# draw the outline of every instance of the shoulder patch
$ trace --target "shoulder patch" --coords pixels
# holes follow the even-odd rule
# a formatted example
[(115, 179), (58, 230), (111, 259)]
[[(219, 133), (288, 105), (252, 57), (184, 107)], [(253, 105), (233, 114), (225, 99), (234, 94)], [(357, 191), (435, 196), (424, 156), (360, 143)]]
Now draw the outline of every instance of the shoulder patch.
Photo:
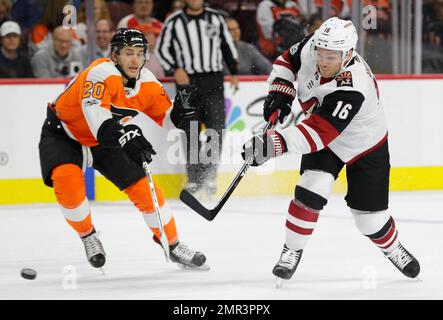
[(336, 78), (337, 83), (337, 87), (353, 87), (352, 73), (349, 71), (344, 71), (343, 73), (339, 74)]
[(296, 55), (294, 54), (296, 53), (301, 42), (299, 42), (297, 43), (292, 46), (291, 46), (290, 50), (290, 54), (292, 55)]

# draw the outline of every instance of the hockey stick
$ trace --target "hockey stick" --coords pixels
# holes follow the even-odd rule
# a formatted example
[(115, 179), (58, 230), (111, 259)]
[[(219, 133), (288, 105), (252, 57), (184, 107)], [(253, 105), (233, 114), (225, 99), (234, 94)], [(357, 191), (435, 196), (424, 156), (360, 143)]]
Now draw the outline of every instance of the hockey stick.
[(165, 254), (166, 261), (169, 262), (169, 245), (167, 237), (164, 230), (164, 226), (161, 218), (160, 209), (157, 196), (155, 190), (150, 169), (148, 165), (148, 162), (145, 155), (142, 153), (141, 155), (142, 163), (149, 185), (151, 194), (154, 204), (156, 212), (156, 216), (159, 228), (160, 236), (160, 243), (162, 247)]
[[(253, 162), (254, 154), (253, 154), (248, 157), (238, 173), (222, 197), (213, 209), (209, 209), (204, 207), (191, 193), (184, 189), (180, 192), (180, 200), (208, 221), (212, 221), (217, 215), (220, 211), (235, 189)], [(276, 121), (279, 114), (278, 112), (274, 112), (271, 116), (267, 124), (263, 130), (263, 134), (274, 125)]]

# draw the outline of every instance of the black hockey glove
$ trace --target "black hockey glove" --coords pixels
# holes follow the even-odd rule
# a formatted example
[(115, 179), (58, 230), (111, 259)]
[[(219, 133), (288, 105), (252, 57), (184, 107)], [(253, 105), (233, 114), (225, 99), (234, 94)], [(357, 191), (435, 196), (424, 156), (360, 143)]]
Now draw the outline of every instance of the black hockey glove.
[(271, 85), (268, 95), (264, 103), (263, 113), (265, 121), (268, 121), (272, 113), (277, 110), (281, 110), (278, 118), (282, 124), (285, 117), (290, 114), (293, 100), (294, 100), (296, 93), (293, 83), (284, 79), (280, 78), (275, 78)]
[(176, 89), (178, 90), (174, 100), (173, 108), (171, 112), (171, 119), (174, 125), (178, 128), (184, 130), (188, 130), (190, 126), (190, 122), (193, 120), (197, 120), (198, 115), (198, 111), (201, 107), (202, 95), (200, 94), (195, 86), (191, 84), (191, 85), (182, 86)]
[(271, 129), (266, 131), (263, 135), (258, 135), (253, 137), (247, 142), (243, 146), (243, 150), (241, 154), (243, 159), (246, 160), (253, 154), (253, 160), (251, 166), (257, 166), (261, 165), (270, 159), (281, 155), (287, 151), (286, 143), (284, 139), (281, 134), (276, 131)]
[(156, 154), (152, 146), (143, 135), (141, 129), (137, 126), (133, 124), (130, 124), (123, 126), (112, 118), (103, 122), (97, 133), (97, 139), (101, 146), (111, 148), (116, 148), (121, 147), (125, 157), (131, 159), (142, 166), (141, 155), (144, 154), (149, 164), (152, 160), (152, 155)]
[(141, 156), (144, 155), (144, 157), (149, 164), (152, 160), (152, 155), (156, 154), (152, 146), (149, 142), (143, 135), (141, 129), (137, 126), (133, 124), (130, 124), (123, 127), (124, 132), (119, 139), (120, 145), (123, 151), (127, 156), (138, 164), (142, 165), (142, 161)]

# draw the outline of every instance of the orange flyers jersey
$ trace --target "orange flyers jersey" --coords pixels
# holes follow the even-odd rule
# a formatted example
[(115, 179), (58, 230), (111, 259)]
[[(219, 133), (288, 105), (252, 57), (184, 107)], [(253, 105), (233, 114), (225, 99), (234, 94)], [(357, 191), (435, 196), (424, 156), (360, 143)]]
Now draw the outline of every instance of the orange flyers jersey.
[(95, 146), (99, 144), (97, 140), (97, 133), (102, 123), (108, 119), (113, 118), (123, 123), (142, 112), (155, 121), (159, 126), (163, 126), (163, 121), (172, 104), (165, 90), (152, 73), (147, 68), (142, 68), (134, 90), (123, 86), (121, 74), (110, 59), (104, 58), (95, 61), (86, 69), (73, 78), (66, 89), (55, 101), (55, 111), (68, 135), (84, 146)]

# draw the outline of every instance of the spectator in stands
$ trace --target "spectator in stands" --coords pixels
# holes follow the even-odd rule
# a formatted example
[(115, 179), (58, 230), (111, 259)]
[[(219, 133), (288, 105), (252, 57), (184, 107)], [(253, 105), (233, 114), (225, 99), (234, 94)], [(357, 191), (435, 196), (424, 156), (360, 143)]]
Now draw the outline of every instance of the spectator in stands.
[(41, 0), (21, 0), (17, 1), (14, 1), (12, 6), (11, 15), (12, 19), (17, 22), (20, 26), (22, 31), (22, 36), (25, 35), (27, 41), (27, 34), (31, 29), (39, 20), (43, 13), (43, 8), (40, 4)]
[(33, 77), (32, 69), (31, 69), (29, 57), (23, 53), (18, 51), (20, 44), (21, 29), (17, 22), (7, 21), (1, 25), (0, 30), (1, 43), (0, 54), (0, 78), (28, 78)]
[[(343, 0), (331, 0), (330, 3), (330, 8), (329, 17), (341, 17), (341, 16), (343, 9)], [(323, 9), (324, 5), (323, 0), (315, 0), (315, 5), (317, 8), (318, 12), (322, 17), (323, 11)]]
[(171, 9), (170, 10), (167, 14), (167, 17), (175, 12), (179, 10), (182, 10), (185, 6), (185, 4), (183, 0), (174, 0), (171, 5)]
[(57, 26), (53, 32), (53, 40), (51, 46), (46, 46), (38, 51), (31, 59), (31, 66), (36, 77), (43, 78), (53, 78), (74, 76), (77, 73), (83, 69), (80, 49), (73, 46), (72, 32), (68, 29), (66, 29), (62, 26)]
[(11, 20), (10, 15), (12, 5), (11, 0), (0, 0), (0, 26), (5, 22)]
[(82, 47), (81, 51), (82, 59), (82, 63), (85, 68), (93, 61), (100, 58), (109, 58), (111, 51), (110, 44), (113, 34), (113, 25), (111, 20), (101, 19), (96, 22), (95, 25), (96, 50), (93, 56), (91, 61), (89, 61), (88, 50), (87, 46)]
[(434, 1), (430, 1), (423, 4), (423, 25), (424, 36), (424, 40), (435, 46), (441, 46), (443, 43), (443, 0), (438, 0)]
[[(50, 46), (52, 45), (52, 33), (55, 28), (62, 25), (65, 17), (63, 10), (65, 6), (70, 4), (70, 0), (48, 0), (45, 7), (43, 15), (38, 23), (31, 30), (28, 44), (31, 55), (33, 54), (41, 48), (47, 45)], [(79, 38), (73, 29), (70, 29), (74, 40), (74, 44), (76, 47), (80, 47), (80, 43)]]
[(149, 59), (145, 62), (144, 66), (148, 69), (158, 78), (165, 78), (165, 73), (157, 57), (154, 53), (155, 48), (157, 43), (157, 40), (161, 32), (161, 28), (157, 26), (151, 25), (144, 25), (146, 26), (141, 26), (141, 30), (145, 35), (148, 41), (148, 45)]
[(322, 23), (322, 17), (320, 14), (316, 13), (313, 13), (309, 18), (307, 22), (306, 30), (306, 34), (308, 35), (313, 33), (319, 28)]
[[(233, 18), (227, 18), (226, 21), (229, 32), (230, 32), (238, 53), (238, 59), (239, 63), (238, 74), (241, 75), (262, 75), (269, 74), (272, 70), (272, 65), (269, 60), (262, 55), (257, 49), (256, 47), (241, 40), (241, 30), (237, 21)], [(226, 67), (225, 65), (225, 74), (229, 74)]]
[(134, 0), (133, 9), (134, 13), (129, 15), (125, 17), (118, 23), (118, 28), (126, 27), (124, 28), (133, 28), (141, 30), (140, 27), (145, 26), (162, 27), (162, 23), (158, 20), (151, 16), (154, 8), (154, 4), (153, 0)]
[(279, 20), (291, 17), (295, 19), (300, 16), (300, 11), (295, 2), (284, 0), (262, 0), (257, 8), (256, 21), (259, 40), (259, 47), (261, 52), (268, 58), (273, 59), (277, 55), (276, 50), (277, 45), (274, 38), (274, 29), (275, 25)]
[[(80, 8), (77, 23), (78, 21), (76, 32), (82, 44), (85, 44), (87, 41), (87, 36), (86, 13), (86, 6), (84, 2)], [(100, 20), (111, 20), (110, 12), (105, 0), (94, 0), (94, 12), (95, 18), (94, 22), (96, 23)]]

